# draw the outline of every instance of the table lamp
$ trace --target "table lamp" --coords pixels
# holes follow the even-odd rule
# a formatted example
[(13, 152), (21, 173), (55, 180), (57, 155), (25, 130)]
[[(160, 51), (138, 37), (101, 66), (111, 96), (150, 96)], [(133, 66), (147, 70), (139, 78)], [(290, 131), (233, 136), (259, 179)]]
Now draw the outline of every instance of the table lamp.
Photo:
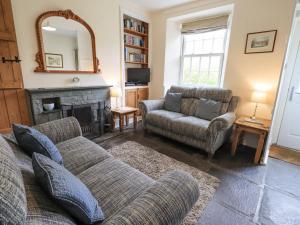
[(111, 97), (114, 97), (116, 100), (116, 108), (119, 108), (118, 103), (119, 96), (120, 97), (122, 96), (122, 92), (120, 88), (116, 87), (112, 87), (110, 91)]
[(251, 102), (254, 102), (255, 104), (255, 109), (253, 114), (248, 120), (247, 118), (247, 122), (257, 123), (258, 124), (262, 124), (263, 122), (259, 120), (256, 119), (256, 115), (259, 104), (263, 104), (267, 102), (266, 101), (267, 93), (262, 91), (254, 91), (252, 94), (251, 98)]

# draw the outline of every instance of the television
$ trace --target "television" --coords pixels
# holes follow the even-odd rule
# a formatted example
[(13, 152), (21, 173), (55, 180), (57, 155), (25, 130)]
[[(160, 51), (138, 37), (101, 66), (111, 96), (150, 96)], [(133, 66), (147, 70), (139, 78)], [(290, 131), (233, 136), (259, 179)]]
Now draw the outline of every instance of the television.
[(148, 84), (150, 81), (150, 69), (148, 68), (128, 68), (127, 71), (127, 82), (137, 84)]

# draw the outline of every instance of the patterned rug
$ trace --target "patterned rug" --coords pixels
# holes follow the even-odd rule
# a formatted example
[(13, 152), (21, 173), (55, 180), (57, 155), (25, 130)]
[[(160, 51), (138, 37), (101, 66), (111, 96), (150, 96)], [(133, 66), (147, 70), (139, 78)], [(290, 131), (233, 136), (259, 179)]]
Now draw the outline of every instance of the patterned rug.
[(131, 141), (126, 142), (121, 145), (116, 146), (108, 150), (106, 150), (116, 158), (128, 164), (147, 175), (156, 180), (169, 171), (174, 170), (182, 170), (187, 172), (191, 174), (194, 178), (198, 180), (200, 192), (200, 196), (197, 202), (191, 211), (185, 219), (182, 225), (195, 225), (200, 217), (205, 207), (209, 202), (212, 198), (219, 183), (218, 179), (196, 168), (190, 166), (184, 163), (178, 161), (160, 153), (148, 147), (146, 147), (138, 143)]

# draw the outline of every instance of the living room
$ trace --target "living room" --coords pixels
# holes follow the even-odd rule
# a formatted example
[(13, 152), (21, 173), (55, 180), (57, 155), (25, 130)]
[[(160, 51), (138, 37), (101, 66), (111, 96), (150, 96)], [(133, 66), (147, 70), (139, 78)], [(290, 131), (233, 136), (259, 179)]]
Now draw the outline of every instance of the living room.
[(300, 33), (299, 19), (300, 3), (296, 0), (91, 0), (39, 1), (35, 0), (0, 0), (0, 163), (0, 224), (48, 224), (193, 225), (248, 225), (300, 224), (300, 174), (299, 83), (298, 68)]

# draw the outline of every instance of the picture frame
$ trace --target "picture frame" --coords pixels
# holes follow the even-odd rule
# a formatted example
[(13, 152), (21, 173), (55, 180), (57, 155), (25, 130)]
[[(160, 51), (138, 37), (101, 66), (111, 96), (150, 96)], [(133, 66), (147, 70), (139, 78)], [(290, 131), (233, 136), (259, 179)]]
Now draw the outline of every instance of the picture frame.
[(62, 54), (46, 53), (45, 52), (45, 57), (46, 67), (51, 68), (61, 68), (65, 67), (63, 65), (63, 56)]
[(265, 53), (269, 53), (274, 52), (275, 45), (277, 34), (277, 30), (269, 30), (267, 31), (258, 32), (252, 33), (248, 33), (247, 36), (245, 50), (245, 54)]

